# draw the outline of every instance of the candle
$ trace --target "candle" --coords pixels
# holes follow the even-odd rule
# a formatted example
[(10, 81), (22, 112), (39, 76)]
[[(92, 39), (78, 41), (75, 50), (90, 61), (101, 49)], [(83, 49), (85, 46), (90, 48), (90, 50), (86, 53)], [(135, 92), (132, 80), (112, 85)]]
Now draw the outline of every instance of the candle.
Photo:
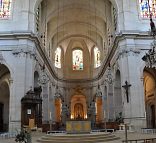
[(52, 117), (51, 112), (50, 110), (50, 115), (49, 116), (51, 121)]

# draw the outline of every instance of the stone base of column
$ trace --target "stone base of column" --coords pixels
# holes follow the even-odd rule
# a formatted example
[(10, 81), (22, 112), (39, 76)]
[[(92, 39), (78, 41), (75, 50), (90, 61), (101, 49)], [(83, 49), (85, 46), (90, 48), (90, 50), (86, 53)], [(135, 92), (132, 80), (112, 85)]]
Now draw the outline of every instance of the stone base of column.
[(9, 124), (9, 132), (16, 132), (21, 130), (21, 121), (10, 121)]
[(145, 128), (146, 126), (146, 118), (132, 118), (130, 119), (124, 119), (124, 123), (126, 123), (130, 128), (130, 130), (135, 131), (139, 131), (142, 129), (140, 128)]

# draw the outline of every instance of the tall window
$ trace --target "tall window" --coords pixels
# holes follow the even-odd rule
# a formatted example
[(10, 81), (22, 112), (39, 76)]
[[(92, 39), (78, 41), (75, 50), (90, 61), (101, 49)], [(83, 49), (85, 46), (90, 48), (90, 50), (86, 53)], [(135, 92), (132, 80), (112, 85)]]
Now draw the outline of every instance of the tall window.
[(55, 52), (55, 67), (60, 68), (61, 68), (61, 49), (62, 48), (58, 47)]
[(40, 5), (36, 10), (35, 14), (36, 22), (36, 31), (39, 32), (39, 28), (40, 16)]
[(156, 18), (156, 0), (139, 0), (140, 8), (140, 13), (142, 18), (149, 18), (151, 13), (152, 15), (152, 16)]
[(114, 29), (116, 32), (117, 28), (117, 12), (114, 6), (112, 12), (113, 13), (113, 17), (114, 25)]
[(10, 17), (11, 13), (11, 8), (12, 0), (0, 0), (0, 19), (6, 19)]
[(73, 70), (83, 70), (83, 51), (79, 49), (75, 49), (74, 51), (73, 49), (72, 56), (73, 60), (72, 58), (73, 61)]
[(101, 64), (100, 55), (100, 51), (96, 46), (94, 49), (94, 67), (96, 68), (100, 66)]

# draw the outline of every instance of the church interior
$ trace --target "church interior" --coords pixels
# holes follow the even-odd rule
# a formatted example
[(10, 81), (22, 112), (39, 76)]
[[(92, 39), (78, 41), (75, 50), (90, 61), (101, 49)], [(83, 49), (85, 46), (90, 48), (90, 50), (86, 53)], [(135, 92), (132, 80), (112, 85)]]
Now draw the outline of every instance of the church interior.
[(14, 131), (23, 127), (29, 127), (33, 129), (40, 128), (45, 132), (55, 130), (61, 131), (70, 130), (74, 127), (73, 123), (77, 122), (76, 132), (80, 132), (100, 129), (121, 130), (121, 126), (126, 124), (131, 131), (138, 131), (142, 129), (156, 129), (156, 54), (155, 48), (156, 44), (155, 38), (156, 32), (155, 26), (156, 12), (156, 0), (55, 0), (0, 0), (0, 132), (7, 132)]

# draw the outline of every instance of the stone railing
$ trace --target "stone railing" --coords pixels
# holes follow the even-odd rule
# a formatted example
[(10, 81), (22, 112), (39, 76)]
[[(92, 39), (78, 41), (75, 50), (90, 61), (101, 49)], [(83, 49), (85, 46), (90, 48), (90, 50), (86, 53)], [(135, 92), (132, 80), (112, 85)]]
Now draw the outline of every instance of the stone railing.
[(150, 128), (142, 128), (141, 131), (141, 133), (150, 134), (156, 134), (156, 129)]
[(17, 132), (3, 132), (5, 133), (0, 133), (0, 139), (12, 138), (16, 136), (17, 134)]
[[(129, 124), (126, 124), (127, 130), (129, 132), (133, 132), (133, 125)], [(119, 131), (125, 131), (125, 124), (120, 124), (119, 127)]]
[(141, 139), (129, 140), (125, 141), (127, 140), (123, 140), (122, 143), (155, 143), (156, 142), (156, 138), (151, 138), (147, 139)]

